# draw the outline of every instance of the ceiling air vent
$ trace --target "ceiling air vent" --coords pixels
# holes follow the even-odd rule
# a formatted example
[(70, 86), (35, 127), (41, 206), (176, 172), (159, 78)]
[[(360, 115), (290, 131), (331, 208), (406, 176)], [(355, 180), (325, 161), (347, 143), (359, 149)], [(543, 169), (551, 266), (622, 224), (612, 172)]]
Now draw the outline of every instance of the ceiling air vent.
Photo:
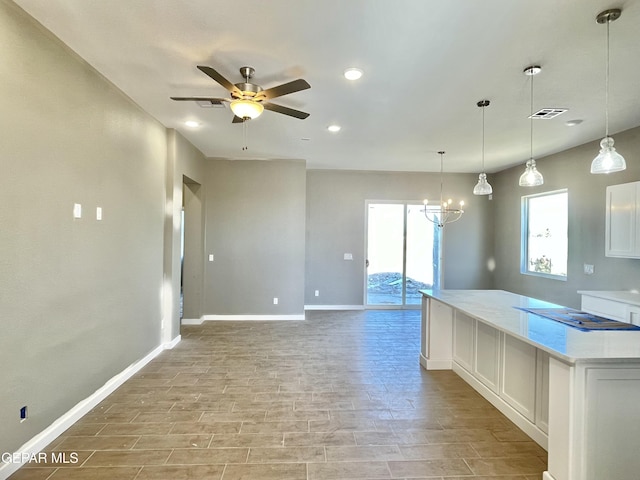
[(224, 103), (221, 101), (216, 99), (212, 99), (210, 100), (197, 100), (196, 102), (200, 107), (205, 108), (224, 108)]
[(529, 118), (538, 119), (551, 119), (556, 117), (565, 112), (569, 110), (565, 108), (544, 108), (532, 114)]

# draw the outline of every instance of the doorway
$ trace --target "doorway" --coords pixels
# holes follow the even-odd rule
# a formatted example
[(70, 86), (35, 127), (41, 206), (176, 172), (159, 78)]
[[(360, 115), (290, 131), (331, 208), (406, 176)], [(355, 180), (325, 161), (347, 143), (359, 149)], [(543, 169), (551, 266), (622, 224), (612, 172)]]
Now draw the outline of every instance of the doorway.
[(201, 317), (204, 270), (204, 248), (203, 193), (201, 185), (183, 175), (182, 196), (182, 214), (180, 246), (180, 316), (182, 324), (197, 323)]
[(437, 226), (425, 219), (424, 206), (421, 202), (388, 202), (366, 201), (366, 240), (365, 305), (369, 308), (419, 308), (421, 301), (420, 289), (439, 288), (440, 280), (440, 255), (441, 233)]

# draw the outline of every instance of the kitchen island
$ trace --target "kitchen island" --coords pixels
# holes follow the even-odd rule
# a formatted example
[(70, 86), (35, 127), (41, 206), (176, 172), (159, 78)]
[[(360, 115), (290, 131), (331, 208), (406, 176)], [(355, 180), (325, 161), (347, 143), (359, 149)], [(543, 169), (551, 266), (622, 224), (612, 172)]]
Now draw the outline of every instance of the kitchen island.
[(616, 331), (610, 330), (584, 331), (520, 309), (560, 309), (565, 307), (499, 290), (423, 290), (420, 364), (427, 369), (452, 369), (539, 444), (548, 450), (548, 469), (542, 477), (546, 480), (638, 480), (640, 476), (640, 331)]

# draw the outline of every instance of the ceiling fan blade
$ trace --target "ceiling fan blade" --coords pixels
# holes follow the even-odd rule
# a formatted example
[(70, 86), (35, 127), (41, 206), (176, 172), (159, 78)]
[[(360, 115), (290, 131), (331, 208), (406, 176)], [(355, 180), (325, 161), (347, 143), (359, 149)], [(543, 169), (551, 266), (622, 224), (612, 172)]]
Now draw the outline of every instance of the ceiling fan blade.
[(211, 67), (207, 66), (197, 66), (197, 68), (214, 80), (229, 91), (233, 93), (237, 93), (241, 94), (241, 91), (233, 84), (223, 76)]
[(203, 97), (171, 97), (169, 98), (175, 101), (198, 101), (219, 102), (229, 102), (230, 100), (225, 98)]
[(244, 121), (243, 119), (235, 115), (234, 116), (232, 122), (233, 123), (243, 123)]
[(268, 100), (274, 98), (288, 94), (296, 92), (310, 88), (309, 83), (302, 79), (298, 79), (269, 89), (263, 91), (262, 94), (264, 94)]
[(309, 115), (309, 113), (304, 112), (287, 107), (267, 102), (261, 102), (265, 109), (290, 116), (300, 119), (306, 119)]

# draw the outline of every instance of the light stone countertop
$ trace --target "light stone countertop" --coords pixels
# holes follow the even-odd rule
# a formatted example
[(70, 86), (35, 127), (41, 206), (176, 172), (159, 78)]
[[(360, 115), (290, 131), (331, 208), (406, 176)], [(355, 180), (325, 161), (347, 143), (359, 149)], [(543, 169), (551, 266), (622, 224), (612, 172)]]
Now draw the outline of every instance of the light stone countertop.
[(587, 291), (581, 290), (577, 292), (580, 294), (613, 301), (629, 304), (637, 306), (640, 306), (640, 293), (629, 291)]
[(520, 310), (513, 307), (536, 308), (559, 308), (563, 306), (501, 290), (438, 290), (429, 289), (420, 291), (423, 295), (433, 298), (493, 327), (541, 349), (553, 356), (571, 363), (582, 361), (603, 361), (619, 359), (635, 359), (640, 362), (640, 331), (582, 331), (559, 322)]

